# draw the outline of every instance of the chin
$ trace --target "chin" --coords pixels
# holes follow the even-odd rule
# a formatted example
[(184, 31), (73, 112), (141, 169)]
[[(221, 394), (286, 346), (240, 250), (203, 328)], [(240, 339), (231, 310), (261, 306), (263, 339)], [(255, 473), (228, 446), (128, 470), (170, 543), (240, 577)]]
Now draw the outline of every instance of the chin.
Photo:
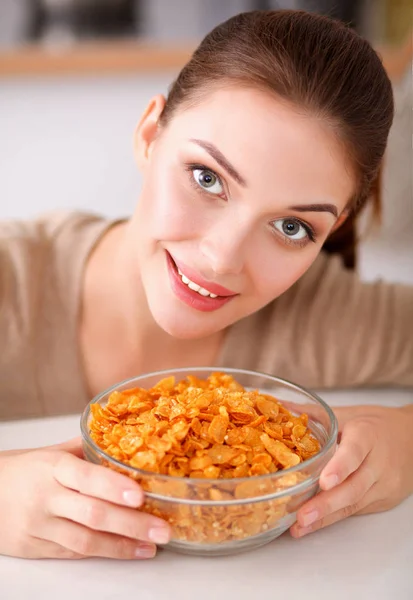
[(155, 322), (160, 328), (172, 337), (184, 340), (199, 339), (207, 337), (226, 327), (226, 323), (222, 324), (221, 320), (205, 313), (194, 311), (183, 305), (181, 306), (175, 301), (168, 302), (168, 299), (160, 304), (159, 297), (148, 302), (150, 311)]
[(166, 333), (175, 338), (185, 340), (198, 339), (206, 337), (215, 333), (222, 328), (216, 326), (216, 322), (213, 327), (211, 323), (203, 323), (198, 319), (192, 319), (181, 315), (177, 316), (176, 313), (167, 313), (163, 311), (160, 313), (152, 313), (155, 320), (159, 327), (163, 329)]

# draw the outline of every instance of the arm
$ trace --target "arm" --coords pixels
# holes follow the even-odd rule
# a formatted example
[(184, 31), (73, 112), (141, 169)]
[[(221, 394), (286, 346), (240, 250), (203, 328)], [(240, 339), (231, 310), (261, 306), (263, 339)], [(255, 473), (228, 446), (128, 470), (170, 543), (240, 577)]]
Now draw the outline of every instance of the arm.
[(413, 287), (382, 282), (365, 283), (360, 280), (356, 272), (344, 269), (339, 258), (322, 254), (301, 280), (266, 310), (266, 330), (260, 359), (262, 368), (312, 388), (371, 386), (400, 386), (413, 387)]

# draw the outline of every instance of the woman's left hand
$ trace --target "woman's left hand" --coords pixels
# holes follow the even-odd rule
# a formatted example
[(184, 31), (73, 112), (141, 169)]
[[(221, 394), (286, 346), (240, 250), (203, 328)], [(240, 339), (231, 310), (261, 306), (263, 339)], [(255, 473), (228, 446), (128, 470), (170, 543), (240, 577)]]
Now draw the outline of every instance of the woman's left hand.
[(352, 515), (383, 511), (394, 507), (413, 492), (413, 405), (398, 408), (389, 408), (377, 406), (359, 406), (338, 408), (334, 410), (339, 423), (340, 443), (335, 454), (320, 474), (320, 492), (306, 503), (297, 513), (297, 521), (290, 530), (293, 537), (301, 537)]

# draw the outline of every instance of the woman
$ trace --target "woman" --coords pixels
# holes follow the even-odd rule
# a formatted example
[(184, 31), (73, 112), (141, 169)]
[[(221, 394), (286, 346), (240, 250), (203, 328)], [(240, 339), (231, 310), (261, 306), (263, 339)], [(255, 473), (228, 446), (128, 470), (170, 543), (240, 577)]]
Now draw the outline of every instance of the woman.
[[(352, 270), (354, 217), (367, 202), (378, 203), (378, 179), (393, 115), (392, 87), (379, 59), (369, 44), (343, 25), (321, 16), (291, 11), (258, 11), (234, 16), (207, 36), (170, 90), (168, 98), (154, 97), (143, 115), (135, 135), (136, 160), (143, 174), (143, 189), (132, 219), (111, 223), (97, 216), (78, 214), (50, 216), (36, 222), (3, 224), (1, 250), (2, 337), (4, 346), (1, 368), (2, 395), (0, 408), (3, 419), (80, 411), (91, 396), (117, 381), (139, 373), (170, 367), (208, 365), (246, 367), (270, 372), (312, 388), (375, 385), (413, 385), (412, 290), (404, 286), (360, 283)], [(171, 536), (167, 523), (135, 510), (143, 501), (139, 485), (121, 475), (83, 461), (78, 440), (50, 448), (0, 454), (0, 512), (9, 516), (0, 526), (0, 553), (28, 557), (78, 557), (94, 555), (121, 558), (148, 558)], [(301, 509), (291, 534), (298, 537), (352, 514), (391, 508), (413, 491), (412, 448), (413, 408), (359, 407), (338, 411), (342, 444), (320, 477), (321, 492)]]

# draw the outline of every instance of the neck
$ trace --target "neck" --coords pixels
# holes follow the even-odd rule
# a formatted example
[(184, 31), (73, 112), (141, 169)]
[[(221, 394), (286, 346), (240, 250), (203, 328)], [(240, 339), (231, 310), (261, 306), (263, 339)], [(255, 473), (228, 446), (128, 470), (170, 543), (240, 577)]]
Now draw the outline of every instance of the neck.
[(89, 395), (93, 396), (107, 387), (127, 378), (143, 373), (161, 369), (190, 366), (206, 365), (215, 363), (222, 340), (222, 332), (206, 339), (192, 340), (182, 340), (173, 338), (158, 326), (152, 317), (141, 281), (131, 281), (131, 274), (136, 272), (129, 264), (131, 259), (127, 244), (128, 222), (113, 227), (104, 237), (94, 251), (86, 267), (82, 303), (80, 328), (81, 352)]

